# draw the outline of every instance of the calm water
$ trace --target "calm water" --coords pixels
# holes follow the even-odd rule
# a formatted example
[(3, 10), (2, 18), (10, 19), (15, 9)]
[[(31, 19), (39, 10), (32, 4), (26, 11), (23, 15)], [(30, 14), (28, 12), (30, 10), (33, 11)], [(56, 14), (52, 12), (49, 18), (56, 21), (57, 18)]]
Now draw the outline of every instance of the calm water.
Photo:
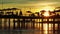
[[(0, 32), (1, 34), (60, 34), (60, 24), (55, 23), (54, 25), (53, 23), (49, 23), (47, 22), (47, 23), (37, 23), (36, 22), (34, 24), (32, 22), (28, 22), (28, 23), (27, 22), (24, 24), (24, 26), (22, 26), (22, 23), (20, 23), (20, 28), (17, 27), (18, 24), (17, 23), (15, 23), (15, 29), (13, 29), (14, 25), (13, 25), (13, 19), (10, 20), (10, 29), (8, 28), (9, 24), (8, 24), (9, 22), (8, 22), (8, 18), (7, 21), (2, 20), (2, 29), (0, 29)], [(6, 27), (6, 29), (3, 28)], [(1, 20), (0, 21), (1, 22)], [(4, 24), (4, 23), (6, 23)], [(7, 27), (6, 26), (7, 26)]]
[[(58, 24), (55, 24), (55, 28), (52, 27), (54, 27), (53, 24), (49, 24), (49, 27), (47, 23), (45, 23), (44, 22), (43, 27), (42, 29), (42, 24), (40, 22), (40, 26), (37, 22), (34, 27), (34, 30), (33, 27), (29, 26), (31, 25), (27, 26), (27, 29), (18, 29), (18, 28), (14, 30), (12, 29), (8, 30), (10, 29), (2, 30), (0, 30), (0, 33), (3, 34), (60, 34), (60, 29), (58, 28)], [(60, 23), (59, 26), (60, 28)]]

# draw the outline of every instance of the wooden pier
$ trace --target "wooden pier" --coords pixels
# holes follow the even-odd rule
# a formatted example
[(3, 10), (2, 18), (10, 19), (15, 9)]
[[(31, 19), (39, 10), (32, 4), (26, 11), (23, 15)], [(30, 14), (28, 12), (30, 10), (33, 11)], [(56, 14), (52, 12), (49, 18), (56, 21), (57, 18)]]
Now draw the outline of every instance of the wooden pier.
[[(46, 23), (48, 27), (47, 31), (48, 30), (48, 33), (49, 33), (49, 24), (54, 24), (50, 26), (53, 26), (53, 33), (55, 33), (56, 29), (55, 29), (56, 27), (55, 27), (55, 24), (58, 24), (58, 29), (57, 30), (58, 30), (58, 34), (59, 34), (59, 31), (60, 31), (60, 16), (57, 17), (57, 16), (51, 16), (51, 17), (41, 17), (39, 16), (37, 17), (37, 16), (31, 17), (31, 16), (16, 16), (16, 15), (12, 16), (10, 14), (8, 17), (6, 14), (5, 16), (0, 16), (0, 22), (2, 19), (4, 19), (4, 27), (3, 28), (4, 30), (16, 30), (17, 29), (17, 30), (23, 30), (24, 29), (28, 30), (28, 29), (33, 29), (34, 31), (36, 29), (40, 30), (41, 29), (42, 31), (45, 31), (43, 30), (44, 28), (43, 27), (44, 27), (44, 23)], [(6, 24), (8, 19), (8, 28)], [(11, 23), (13, 23), (13, 27), (11, 28)], [(0, 26), (0, 29), (2, 29), (2, 26)], [(34, 26), (39, 26), (39, 28)], [(17, 23), (17, 27), (16, 27), (16, 23)], [(32, 24), (29, 26), (29, 24)], [(10, 19), (13, 19), (13, 20)], [(2, 22), (1, 23), (2, 24)], [(38, 25), (37, 24), (38, 23)], [(41, 25), (41, 27), (40, 26)], [(42, 33), (43, 34), (43, 32)], [(12, 22), (11, 22), (12, 21)], [(36, 24), (36, 25), (35, 24)], [(51, 28), (52, 28), (52, 27)]]
[[(0, 22), (2, 23), (0, 24), (0, 29), (3, 29), (3, 30), (23, 30), (24, 29), (28, 30), (28, 29), (33, 29), (34, 31), (35, 29), (40, 30), (41, 29), (42, 31), (45, 31), (43, 29), (45, 29), (43, 27), (45, 23), (47, 24), (48, 27), (47, 29), (49, 34), (49, 24), (53, 24), (53, 25), (51, 25), (52, 30), (53, 29), (53, 33), (55, 33), (56, 29), (55, 29), (56, 27), (55, 27), (55, 24), (58, 24), (58, 29), (57, 30), (58, 30), (58, 34), (60, 34), (59, 31), (60, 31), (60, 16), (51, 16), (51, 17), (44, 17), (43, 15), (41, 18), (40, 16), (35, 16), (33, 17), (34, 16), (0, 15)], [(2, 24), (4, 22), (4, 26), (2, 26)], [(13, 23), (13, 27), (12, 26), (11, 23)], [(16, 26), (16, 23), (17, 23), (17, 26)], [(39, 26), (38, 28), (37, 26)], [(8, 25), (7, 25), (8, 22)], [(11, 19), (13, 19), (11, 20)], [(37, 24), (35, 25), (35, 24)], [(41, 27), (40, 26), (41, 25)], [(53, 28), (52, 27), (53, 26)], [(43, 32), (42, 33), (43, 34)], [(38, 24), (38, 25), (37, 25)], [(35, 26), (36, 26), (36, 27)]]
[[(28, 23), (30, 23), (31, 22), (31, 26), (34, 29), (35, 28), (35, 23), (42, 23), (42, 26), (43, 26), (43, 23), (47, 23), (49, 27), (49, 23), (53, 24), (54, 27), (56, 27), (54, 26), (56, 22), (56, 24), (60, 24), (60, 16), (57, 17), (57, 16), (52, 16), (52, 17), (41, 17), (39, 16), (37, 17), (36, 15), (35, 17), (31, 17), (31, 16), (16, 16), (15, 14), (14, 16), (9, 15), (9, 16), (5, 15), (4, 16), (0, 16), (1, 21), (2, 19), (6, 19), (4, 20), (5, 22), (4, 22), (5, 24), (4, 24), (4, 29), (7, 29), (7, 25), (6, 25), (7, 19), (8, 19), (8, 22), (9, 24), (8, 24), (9, 26), (8, 27), (9, 30), (11, 28), (11, 24), (10, 23), (11, 23), (11, 19), (13, 19), (12, 23), (13, 22), (13, 29), (16, 29), (17, 28), (17, 29), (27, 29), (28, 28), (27, 25), (28, 25)], [(17, 27), (15, 26), (15, 23), (17, 23)], [(0, 30), (2, 28), (2, 26), (0, 26)], [(58, 27), (59, 29), (60, 27)], [(2, 23), (2, 22), (1, 22)], [(20, 26), (21, 25), (21, 26)], [(26, 25), (26, 26), (25, 25)], [(59, 25), (58, 25), (59, 26)], [(43, 28), (42, 29), (43, 29)]]

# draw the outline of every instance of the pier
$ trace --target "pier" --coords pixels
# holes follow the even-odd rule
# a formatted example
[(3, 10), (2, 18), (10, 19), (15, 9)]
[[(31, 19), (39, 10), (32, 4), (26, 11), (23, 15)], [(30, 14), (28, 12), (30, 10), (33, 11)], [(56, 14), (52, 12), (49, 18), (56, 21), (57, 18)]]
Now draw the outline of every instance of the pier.
[[(13, 24), (15, 29), (15, 23), (19, 24), (18, 25), (18, 28), (20, 28), (20, 22), (22, 26), (22, 27), (26, 25), (24, 24), (29, 22), (33, 23), (33, 27), (35, 23), (53, 23), (54, 24), (55, 23), (60, 24), (60, 16), (56, 17), (58, 16), (48, 17), (41, 17), (37, 16), (39, 17), (34, 16), (36, 17), (26, 16), (10, 16), (4, 15), (6, 16), (2, 16), (0, 17), (1, 21), (3, 18), (6, 23), (7, 22), (9, 22), (9, 26), (8, 26), (10, 29), (10, 23), (11, 19), (13, 19)], [(5, 22), (5, 24), (5, 29), (7, 25), (6, 24)], [(8, 18), (8, 21), (7, 20)], [(36, 20), (37, 20), (37, 21), (36, 22)]]
[[(52, 16), (48, 16), (48, 17), (43, 16), (43, 14), (44, 12), (41, 12), (42, 14), (37, 13), (38, 16), (36, 16), (34, 14), (31, 14), (29, 16), (23, 16), (21, 10), (20, 10), (20, 13), (17, 12), (14, 14), (14, 12), (11, 11), (11, 12), (8, 12), (8, 11), (4, 10), (5, 12), (3, 12), (1, 11), (1, 13), (0, 13), (0, 29), (2, 29), (2, 30), (24, 30), (25, 29), (25, 30), (31, 30), (32, 29), (32, 30), (41, 30), (41, 31), (44, 31), (44, 28), (46, 26), (47, 29), (49, 34), (49, 30), (50, 28), (49, 27), (51, 27), (51, 30), (53, 30), (53, 33), (55, 33), (55, 31), (58, 31), (58, 34), (60, 34), (59, 31), (60, 31), (60, 15), (56, 13), (57, 11), (56, 12), (52, 12), (50, 13), (49, 11), (49, 13), (51, 15), (51, 13), (56, 14)], [(30, 14), (31, 12), (28, 11)], [(7, 12), (5, 13), (5, 12)], [(58, 26), (56, 27), (56, 26)], [(43, 34), (43, 32), (42, 33)], [(10, 10), (10, 9), (9, 9)], [(15, 10), (16, 10), (16, 9)], [(58, 11), (59, 12), (59, 11)], [(53, 25), (52, 25), (53, 24)]]

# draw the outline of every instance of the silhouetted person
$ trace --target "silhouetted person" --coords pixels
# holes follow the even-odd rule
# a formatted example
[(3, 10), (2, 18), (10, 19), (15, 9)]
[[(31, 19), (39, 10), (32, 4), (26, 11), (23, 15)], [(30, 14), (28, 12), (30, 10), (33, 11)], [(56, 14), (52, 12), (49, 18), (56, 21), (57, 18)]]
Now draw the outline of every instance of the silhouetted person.
[(34, 13), (29, 16), (33, 17), (36, 16), (34, 14)]
[(1, 12), (0, 11), (0, 15), (3, 15), (5, 13)]
[(18, 12), (16, 12), (17, 17), (18, 16)]
[(19, 16), (22, 16), (22, 12), (20, 8), (20, 11)]
[(38, 17), (39, 16), (39, 12), (35, 12), (35, 15), (36, 13)]
[(56, 17), (59, 17), (59, 15), (58, 13)]

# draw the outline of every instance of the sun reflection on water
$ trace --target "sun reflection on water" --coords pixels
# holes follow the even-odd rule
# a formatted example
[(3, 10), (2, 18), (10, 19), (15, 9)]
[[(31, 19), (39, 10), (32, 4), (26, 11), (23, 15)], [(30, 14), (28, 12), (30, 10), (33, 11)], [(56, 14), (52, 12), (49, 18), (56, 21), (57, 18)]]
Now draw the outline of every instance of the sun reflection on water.
[(48, 28), (48, 24), (46, 23), (47, 24), (43, 24), (44, 33), (47, 34), (48, 34), (48, 30), (47, 32)]
[[(43, 34), (48, 34), (49, 33), (49, 34), (53, 34), (54, 29), (56, 30), (55, 32), (56, 32), (56, 34), (58, 34), (57, 30), (58, 30), (58, 28), (60, 26), (60, 23), (58, 27), (58, 24), (57, 23), (53, 24), (53, 23), (38, 23), (38, 22), (36, 22), (34, 23), (34, 33), (36, 33), (37, 34), (38, 33), (38, 34), (42, 34), (43, 31)], [(33, 22), (25, 23), (24, 28), (26, 28), (27, 27), (27, 29), (25, 30), (32, 29), (33, 28)], [(8, 26), (7, 27), (9, 27), (9, 20), (7, 19), (7, 21), (6, 22), (4, 22), (5, 19), (2, 19), (2, 29), (4, 29), (4, 27)], [(14, 26), (14, 22), (12, 21), (12, 19), (10, 19), (11, 23), (10, 23), (10, 28), (13, 29)], [(17, 27), (18, 24), (17, 23), (19, 23), (17, 22), (15, 23), (15, 27)], [(20, 23), (20, 27), (22, 27), (22, 22)], [(7, 23), (6, 26), (5, 25), (4, 23)], [(53, 29), (53, 27), (55, 28)], [(35, 30), (37, 30), (36, 32)], [(32, 33), (31, 31), (30, 33)], [(55, 26), (52, 26), (55, 25)], [(41, 21), (41, 19), (40, 20)], [(42, 27), (44, 27), (42, 28)], [(42, 31), (42, 30), (44, 30)], [(48, 31), (50, 31), (48, 32)], [(11, 27), (12, 27), (12, 28)], [(17, 29), (17, 28), (16, 29)], [(28, 32), (28, 31), (27, 31)], [(23, 33), (23, 32), (22, 33)]]

